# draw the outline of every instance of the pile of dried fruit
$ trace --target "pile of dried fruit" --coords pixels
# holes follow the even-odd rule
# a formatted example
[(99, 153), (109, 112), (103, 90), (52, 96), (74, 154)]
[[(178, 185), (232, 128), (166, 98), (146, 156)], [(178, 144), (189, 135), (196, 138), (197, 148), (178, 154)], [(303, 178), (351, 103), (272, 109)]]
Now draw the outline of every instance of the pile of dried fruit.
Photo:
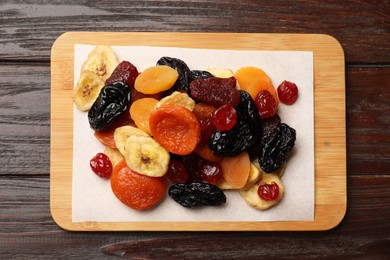
[(104, 153), (98, 153), (90, 162), (91, 168), (99, 177), (111, 179), (112, 191), (121, 202), (134, 209), (141, 210), (155, 206), (167, 194), (184, 207), (207, 206), (216, 206), (227, 202), (223, 190), (238, 190), (246, 202), (253, 207), (263, 210), (279, 203), (283, 196), (284, 188), (280, 180), (284, 170), (286, 161), (295, 143), (296, 134), (294, 129), (283, 123), (277, 113), (279, 101), (285, 104), (294, 104), (298, 95), (298, 90), (295, 84), (285, 81), (275, 90), (268, 75), (257, 67), (244, 67), (233, 73), (230, 69), (191, 70), (184, 61), (169, 57), (162, 57), (156, 64), (139, 73), (136, 67), (127, 60), (119, 63), (113, 50), (108, 46), (96, 46), (83, 65), (80, 78), (74, 91), (74, 103), (81, 111), (88, 111), (88, 119), (97, 139), (106, 146)]

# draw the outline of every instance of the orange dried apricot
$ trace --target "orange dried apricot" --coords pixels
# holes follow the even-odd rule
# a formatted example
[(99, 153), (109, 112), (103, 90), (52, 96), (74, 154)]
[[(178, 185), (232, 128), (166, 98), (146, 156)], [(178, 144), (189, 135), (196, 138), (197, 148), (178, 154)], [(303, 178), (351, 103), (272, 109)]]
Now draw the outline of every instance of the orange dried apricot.
[(174, 69), (168, 66), (163, 65), (157, 66), (149, 67), (139, 74), (135, 81), (135, 85), (134, 86), (136, 90), (142, 93), (147, 94), (155, 94), (167, 90), (173, 86), (178, 78), (178, 72)]
[(151, 135), (151, 133), (149, 125), (149, 119), (150, 115), (154, 110), (155, 106), (158, 102), (158, 100), (151, 98), (144, 98), (134, 101), (130, 108), (130, 115), (133, 120), (138, 128), (144, 131), (150, 135)]
[(224, 179), (232, 188), (239, 189), (245, 186), (246, 183), (249, 176), (251, 165), (249, 156), (247, 152), (243, 152), (235, 157), (225, 157), (221, 160), (220, 164), (222, 169)]
[(158, 142), (167, 150), (172, 153), (180, 155), (187, 155), (193, 152), (200, 140), (201, 134), (200, 126), (197, 117), (189, 110), (179, 105), (173, 104), (169, 105), (163, 106), (153, 111), (150, 116), (149, 123), (152, 134), (157, 142)]
[(120, 201), (129, 207), (136, 210), (144, 210), (152, 207), (158, 203), (164, 196), (167, 190), (167, 184), (164, 177), (151, 177), (137, 173), (129, 168), (124, 160), (123, 160), (114, 167), (111, 177), (111, 187), (114, 194)]
[(278, 98), (277, 93), (268, 75), (264, 71), (260, 69), (255, 67), (247, 66), (248, 67), (243, 67), (239, 69), (235, 72), (235, 77), (239, 84), (241, 89), (247, 91), (251, 96), (254, 101), (257, 94), (262, 90), (268, 90), (275, 99), (277, 106), (279, 102)]

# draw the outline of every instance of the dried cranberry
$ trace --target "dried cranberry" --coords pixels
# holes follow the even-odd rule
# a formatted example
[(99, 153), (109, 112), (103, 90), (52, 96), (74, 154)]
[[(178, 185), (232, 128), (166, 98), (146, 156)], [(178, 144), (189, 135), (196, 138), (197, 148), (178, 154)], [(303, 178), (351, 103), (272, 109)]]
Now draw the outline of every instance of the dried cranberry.
[(202, 179), (202, 181), (207, 182), (213, 184), (217, 184), (222, 178), (222, 171), (221, 166), (217, 163), (216, 162), (204, 161), (200, 166), (198, 171), (200, 172), (200, 175)]
[(273, 116), (276, 112), (277, 108), (276, 103), (274, 98), (270, 92), (266, 90), (261, 90), (257, 95), (255, 101), (257, 108), (258, 108), (260, 117), (264, 119)]
[(110, 178), (112, 171), (112, 164), (109, 158), (106, 154), (102, 153), (97, 153), (90, 161), (90, 166), (93, 172), (100, 177), (105, 178)]
[(189, 176), (187, 171), (184, 165), (181, 161), (175, 159), (171, 159), (168, 166), (167, 176), (169, 180), (173, 183), (186, 183), (188, 180)]
[(119, 63), (112, 73), (108, 79), (107, 77), (105, 84), (108, 85), (118, 81), (126, 83), (131, 89), (132, 87), (133, 89), (135, 80), (138, 75), (138, 71), (136, 67), (131, 63), (127, 61), (121, 61), (123, 62)]
[(229, 130), (236, 124), (237, 120), (237, 113), (233, 106), (230, 104), (226, 104), (217, 109), (212, 115), (211, 120), (212, 124), (220, 131), (224, 131)]
[(279, 100), (283, 103), (287, 105), (292, 105), (297, 100), (298, 96), (298, 88), (295, 83), (290, 82), (285, 80), (279, 85), (277, 89)]
[(279, 186), (274, 182), (270, 183), (272, 184), (264, 184), (259, 186), (258, 190), (258, 194), (261, 199), (266, 200), (275, 200), (278, 198), (279, 194)]
[(200, 143), (203, 144), (208, 143), (210, 138), (213, 133), (215, 129), (215, 127), (211, 122), (211, 116), (209, 117), (207, 117), (200, 119), (199, 120), (200, 125), (201, 129), (201, 138)]
[(190, 94), (194, 99), (210, 104), (214, 106), (219, 107), (226, 104), (231, 104), (234, 108), (240, 101), (240, 96), (239, 92), (236, 88), (236, 80), (233, 76), (229, 78), (212, 78), (204, 79), (200, 78), (193, 80), (190, 84)]

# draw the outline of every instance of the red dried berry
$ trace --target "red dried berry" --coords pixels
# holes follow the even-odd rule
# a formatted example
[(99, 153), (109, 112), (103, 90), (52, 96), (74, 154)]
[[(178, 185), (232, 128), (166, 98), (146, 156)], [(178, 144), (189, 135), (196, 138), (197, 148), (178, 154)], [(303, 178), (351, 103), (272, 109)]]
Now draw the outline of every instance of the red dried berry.
[(240, 101), (240, 96), (239, 92), (236, 88), (236, 80), (233, 76), (229, 78), (212, 78), (204, 79), (200, 78), (193, 80), (190, 84), (190, 95), (195, 99), (212, 105), (216, 107), (219, 107), (226, 104), (230, 104), (234, 107), (237, 106)]
[(178, 183), (186, 183), (188, 180), (189, 176), (187, 171), (184, 165), (181, 161), (175, 159), (171, 159), (168, 166), (168, 170), (166, 174), (168, 178), (171, 182), (175, 184)]
[(106, 154), (102, 153), (97, 153), (90, 161), (90, 166), (93, 172), (100, 177), (105, 178), (110, 178), (111, 174), (113, 169), (112, 164), (109, 158)]
[(198, 170), (202, 179), (202, 181), (207, 182), (211, 184), (218, 184), (218, 183), (222, 178), (223, 175), (222, 172), (221, 166), (217, 163), (216, 162), (204, 161), (200, 166)]
[(132, 87), (133, 89), (135, 80), (138, 75), (138, 71), (136, 67), (131, 63), (127, 61), (121, 61), (123, 62), (119, 63), (112, 73), (108, 79), (107, 77), (105, 84), (108, 85), (113, 83), (119, 81), (126, 83), (131, 89)]
[(261, 199), (266, 200), (275, 200), (278, 198), (279, 194), (279, 186), (274, 182), (270, 183), (272, 184), (264, 184), (259, 186), (258, 190), (258, 194)]
[(209, 140), (215, 129), (215, 127), (211, 122), (211, 117), (204, 117), (206, 118), (199, 119), (199, 121), (201, 129), (201, 137), (200, 144), (204, 144), (209, 142)]
[(220, 131), (225, 131), (229, 130), (236, 124), (237, 120), (237, 113), (233, 106), (230, 104), (226, 104), (217, 109), (212, 115), (211, 120), (212, 124)]
[(292, 105), (297, 100), (298, 96), (298, 88), (295, 83), (290, 82), (285, 80), (279, 85), (277, 89), (279, 100), (283, 103), (287, 105)]
[(274, 98), (270, 92), (266, 90), (261, 90), (257, 95), (255, 101), (257, 108), (258, 108), (260, 117), (264, 119), (272, 116), (276, 114), (277, 106)]

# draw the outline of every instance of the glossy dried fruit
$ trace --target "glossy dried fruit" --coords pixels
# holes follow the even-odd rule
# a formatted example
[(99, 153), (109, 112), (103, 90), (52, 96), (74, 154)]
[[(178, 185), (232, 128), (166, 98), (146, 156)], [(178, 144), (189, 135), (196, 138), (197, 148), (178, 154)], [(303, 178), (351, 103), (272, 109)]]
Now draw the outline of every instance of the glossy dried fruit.
[(269, 173), (277, 171), (287, 159), (291, 151), (294, 146), (296, 138), (296, 130), (284, 123), (279, 126), (275, 135), (266, 142), (259, 158), (259, 162), (261, 169), (267, 173)]
[(142, 93), (147, 94), (155, 94), (166, 90), (172, 87), (175, 83), (178, 77), (177, 71), (172, 68), (168, 66), (153, 66), (155, 67), (150, 67), (141, 72), (136, 79), (134, 86), (136, 90)]
[(188, 93), (189, 93), (189, 88), (190, 76), (191, 72), (186, 63), (183, 61), (177, 58), (167, 57), (162, 57), (157, 61), (157, 65), (159, 66), (163, 65), (168, 66), (174, 69), (178, 72), (178, 78), (174, 85), (168, 90), (163, 93), (163, 97), (171, 94), (175, 91), (184, 91)]
[(206, 183), (216, 184), (222, 179), (223, 175), (221, 167), (218, 162), (213, 162), (205, 160), (201, 164), (199, 168), (200, 175), (202, 180), (202, 182), (208, 182)]
[(102, 153), (97, 153), (90, 161), (90, 166), (93, 172), (97, 175), (102, 178), (110, 178), (111, 174), (113, 169), (112, 164), (109, 158), (106, 154)]
[(166, 175), (171, 182), (175, 184), (178, 183), (185, 183), (188, 181), (189, 177), (189, 175), (186, 169), (184, 164), (180, 161), (176, 159), (172, 159), (171, 157), (171, 159), (168, 166), (168, 170), (166, 174)]
[(179, 105), (174, 104), (163, 106), (157, 109), (150, 115), (150, 119), (149, 121), (151, 132), (155, 139), (165, 148), (172, 153), (180, 155), (186, 155), (192, 153), (195, 149), (201, 138), (201, 129), (197, 118), (191, 111)]
[(258, 108), (260, 117), (263, 119), (268, 118), (272, 116), (276, 113), (277, 107), (276, 103), (274, 98), (269, 91), (265, 90), (263, 90), (258, 93), (256, 97), (255, 102)]
[(133, 119), (137, 127), (142, 130), (151, 135), (151, 131), (150, 129), (149, 122), (150, 114), (153, 112), (156, 105), (159, 101), (155, 99), (151, 98), (141, 98), (143, 99), (139, 99), (132, 103), (132, 104), (129, 111), (132, 119)]
[(198, 118), (201, 129), (201, 139), (199, 143), (204, 144), (208, 143), (210, 138), (212, 134), (216, 128), (215, 127), (211, 122), (211, 119), (212, 115), (216, 109), (214, 106), (208, 104), (202, 103), (196, 103), (193, 112), (197, 118)]
[(240, 96), (239, 92), (236, 88), (236, 79), (233, 77), (229, 78), (216, 78), (202, 79), (200, 78), (195, 80), (190, 83), (190, 96), (196, 100), (204, 102), (210, 104), (214, 106), (219, 107), (226, 104), (230, 104), (234, 107), (237, 106), (240, 101)]
[(138, 210), (143, 210), (151, 208), (155, 205), (166, 195), (167, 185), (164, 177), (151, 177), (139, 174), (130, 169), (124, 160), (114, 168), (111, 178), (111, 187), (114, 194), (120, 201), (129, 207)]
[(102, 130), (106, 129), (112, 125), (125, 113), (127, 113), (130, 105), (130, 89), (126, 83), (120, 82), (116, 82), (109, 85), (104, 86), (101, 91), (97, 99), (92, 106), (88, 113), (88, 117), (89, 123), (91, 128), (95, 130)]
[(298, 88), (295, 83), (290, 82), (285, 80), (278, 86), (277, 90), (278, 96), (281, 102), (288, 105), (292, 105), (297, 100), (298, 96)]
[(267, 184), (268, 183), (259, 186), (258, 190), (258, 194), (261, 199), (269, 201), (270, 200), (276, 200), (279, 196), (279, 187), (275, 182), (271, 182), (273, 183)]
[(138, 75), (138, 71), (136, 67), (131, 63), (128, 61), (121, 61), (123, 62), (119, 63), (110, 76), (106, 79), (105, 84), (108, 85), (118, 81), (126, 83), (131, 89), (132, 87), (133, 89), (135, 80)]
[(205, 79), (214, 77), (215, 76), (211, 73), (207, 71), (199, 70), (191, 70), (190, 73), (190, 82), (196, 79), (201, 78)]
[(211, 184), (205, 183), (190, 183), (188, 184), (176, 184), (170, 187), (168, 193), (171, 198), (184, 207), (188, 207), (189, 208), (193, 207), (206, 206), (217, 206), (226, 203), (226, 197), (222, 190), (216, 186)]
[(237, 120), (237, 113), (233, 106), (231, 104), (227, 104), (220, 107), (214, 112), (212, 118), (211, 116), (211, 121), (214, 126), (220, 131), (224, 131), (229, 130), (236, 124)]

